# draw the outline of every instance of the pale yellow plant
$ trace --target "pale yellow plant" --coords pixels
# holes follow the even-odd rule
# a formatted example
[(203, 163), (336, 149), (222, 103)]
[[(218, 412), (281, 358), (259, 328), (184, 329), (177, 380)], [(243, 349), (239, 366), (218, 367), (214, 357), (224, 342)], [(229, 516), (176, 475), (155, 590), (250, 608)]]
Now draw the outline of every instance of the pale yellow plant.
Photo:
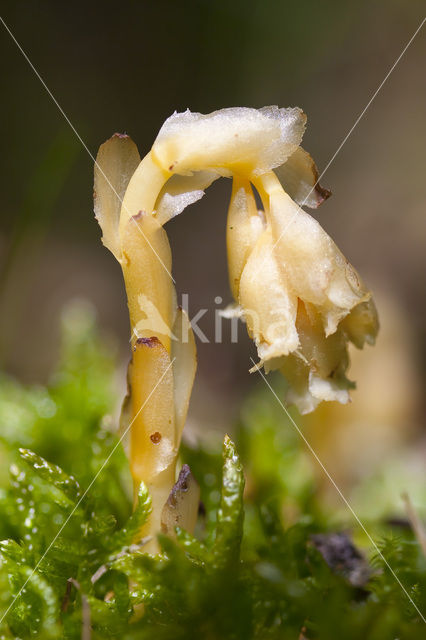
[[(299, 206), (317, 207), (330, 194), (317, 184), (318, 172), (310, 155), (300, 147), (307, 119), (299, 108), (267, 107), (259, 110), (247, 108), (224, 109), (207, 115), (187, 112), (173, 114), (163, 125), (151, 150), (141, 162), (135, 143), (129, 137), (117, 134), (100, 147), (95, 168), (95, 213), (103, 232), (103, 241), (119, 261), (123, 271), (130, 314), (133, 356), (129, 372), (128, 416), (132, 422), (130, 450), (131, 467), (136, 487), (143, 480), (152, 494), (153, 506), (152, 518), (143, 534), (152, 534), (178, 523), (190, 529), (196, 523), (196, 486), (187, 471), (168, 500), (176, 478), (176, 462), (196, 367), (196, 349), (188, 318), (177, 306), (171, 271), (171, 251), (163, 225), (202, 197), (206, 188), (220, 176), (234, 178), (228, 217), (227, 240), (230, 284), (235, 303), (227, 312), (242, 318), (257, 347), (260, 363), (266, 370), (280, 369), (289, 382), (287, 401), (295, 403), (302, 412), (309, 412), (322, 400), (348, 401), (351, 383), (346, 379), (348, 340), (361, 348), (365, 342), (373, 343), (377, 330), (377, 318), (370, 292), (321, 226)], [(256, 188), (264, 207), (258, 212), (252, 187)], [(171, 504), (187, 505), (178, 509), (174, 520)]]

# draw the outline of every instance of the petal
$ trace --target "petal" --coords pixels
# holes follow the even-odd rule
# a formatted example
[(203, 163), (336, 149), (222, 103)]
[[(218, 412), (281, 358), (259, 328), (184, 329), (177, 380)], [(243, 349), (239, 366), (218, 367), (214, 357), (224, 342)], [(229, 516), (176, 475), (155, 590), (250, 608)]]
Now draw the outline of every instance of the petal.
[(154, 161), (151, 153), (148, 153), (139, 164), (129, 182), (123, 198), (120, 215), (119, 231), (121, 235), (129, 219), (142, 211), (148, 214), (152, 214), (159, 194), (165, 183), (170, 177), (170, 172), (164, 170)]
[(294, 405), (302, 415), (313, 411), (318, 405), (320, 401), (313, 396), (309, 389), (309, 368), (303, 360), (296, 355), (292, 354), (286, 358), (282, 358), (280, 371), (286, 379), (289, 385), (285, 395), (285, 400), (288, 405)]
[(289, 285), (299, 298), (316, 306), (322, 317), (326, 335), (330, 335), (336, 330), (339, 323), (356, 305), (371, 298), (369, 292), (356, 272), (318, 222), (300, 208), (277, 184), (270, 189), (269, 207), (266, 212), (271, 224), (274, 240), (281, 265), (288, 277)]
[(162, 189), (158, 197), (155, 207), (155, 217), (162, 226), (172, 218), (178, 215), (188, 206), (198, 201), (204, 196), (204, 192), (214, 181), (220, 177), (219, 173), (212, 171), (199, 171), (190, 176), (173, 175), (167, 182)]
[(357, 305), (353, 309), (349, 315), (344, 318), (340, 325), (343, 331), (345, 331), (349, 340), (358, 348), (362, 348), (365, 343), (373, 345), (375, 342), (379, 327), (378, 316), (376, 308), (372, 298)]
[(322, 378), (310, 373), (309, 378), (309, 391), (313, 397), (319, 402), (324, 401), (336, 401), (342, 404), (347, 404), (349, 401), (349, 393), (348, 389), (342, 388), (335, 382), (331, 380)]
[(299, 300), (296, 325), (300, 341), (300, 353), (312, 372), (319, 377), (326, 379), (338, 379), (344, 374), (348, 367), (349, 363), (346, 344), (346, 338), (343, 332), (339, 330), (329, 336), (325, 335), (320, 316), (313, 306), (306, 304)]
[(258, 212), (252, 188), (249, 181), (234, 178), (232, 192), (227, 221), (227, 246), (229, 281), (234, 300), (238, 300), (241, 275), (249, 256), (265, 226), (263, 213)]
[(295, 359), (292, 355), (293, 360), (287, 359), (281, 371), (289, 382), (290, 386), (285, 395), (286, 402), (290, 405), (294, 405), (302, 415), (309, 413), (315, 410), (322, 401), (336, 401), (342, 404), (347, 404), (350, 400), (348, 389), (340, 387), (335, 381), (321, 378), (311, 373), (307, 367), (302, 367), (300, 371), (294, 366)]
[(248, 259), (241, 276), (239, 295), (239, 300), (247, 326), (248, 332), (255, 342), (261, 362), (290, 353), (297, 348), (299, 341), (295, 325), (297, 306), (297, 298), (288, 288), (285, 277), (278, 265), (272, 250), (273, 241), (270, 229), (266, 229), (259, 238), (254, 249)]
[(228, 304), (224, 309), (218, 310), (219, 316), (226, 319), (234, 319), (232, 318), (244, 319), (244, 312), (241, 306), (235, 303)]
[(345, 376), (349, 363), (345, 334), (339, 330), (326, 338), (320, 317), (313, 308), (305, 305), (299, 300), (296, 324), (300, 340), (300, 346), (296, 353), (275, 363), (274, 368), (279, 368), (290, 384), (286, 399), (290, 404), (295, 404), (301, 413), (307, 413), (315, 409), (321, 401), (337, 401), (344, 404), (349, 401), (349, 391), (354, 385)]
[(130, 179), (140, 162), (140, 157), (137, 147), (129, 136), (117, 133), (99, 147), (94, 170), (94, 206), (95, 216), (103, 232), (102, 242), (115, 256), (119, 261), (121, 253), (119, 243), (118, 231), (122, 201)]
[(153, 158), (162, 168), (183, 175), (199, 170), (219, 168), (241, 175), (259, 175), (280, 165), (294, 152), (299, 145), (305, 129), (306, 115), (298, 108), (279, 109), (276, 105), (257, 110), (243, 107), (223, 109), (206, 115), (191, 112), (175, 113), (166, 120), (157, 137), (152, 149)]
[(295, 150), (295, 151), (287, 160), (284, 164), (274, 170), (284, 189), (292, 199), (301, 206), (306, 206), (310, 208), (316, 208), (331, 196), (331, 191), (324, 188), (318, 183), (319, 174), (315, 163), (310, 154), (300, 147)]

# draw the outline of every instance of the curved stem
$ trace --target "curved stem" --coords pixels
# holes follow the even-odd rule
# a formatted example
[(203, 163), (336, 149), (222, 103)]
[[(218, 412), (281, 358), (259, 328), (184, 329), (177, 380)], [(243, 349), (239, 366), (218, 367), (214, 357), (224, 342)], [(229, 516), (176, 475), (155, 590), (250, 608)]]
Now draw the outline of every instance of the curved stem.
[(150, 151), (143, 159), (130, 180), (123, 199), (121, 208), (119, 232), (121, 237), (126, 224), (131, 217), (137, 215), (141, 210), (147, 213), (151, 214), (154, 208), (159, 193), (165, 183), (172, 174), (171, 172), (160, 167), (154, 160)]
[(282, 185), (274, 172), (270, 171), (258, 177), (252, 178), (251, 181), (256, 188), (261, 198), (264, 207), (265, 217), (269, 220), (270, 202), (270, 197), (275, 193), (282, 193), (284, 190)]

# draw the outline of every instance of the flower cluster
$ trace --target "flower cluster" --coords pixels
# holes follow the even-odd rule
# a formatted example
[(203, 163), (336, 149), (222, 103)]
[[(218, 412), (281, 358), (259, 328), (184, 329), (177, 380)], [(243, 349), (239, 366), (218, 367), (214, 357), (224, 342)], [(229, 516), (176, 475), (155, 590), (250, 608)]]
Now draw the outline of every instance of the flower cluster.
[[(236, 304), (228, 310), (228, 315), (239, 315), (247, 324), (248, 332), (255, 342), (260, 360), (266, 371), (280, 369), (289, 383), (287, 402), (296, 404), (302, 414), (311, 411), (323, 400), (348, 401), (351, 385), (345, 375), (349, 362), (346, 345), (350, 341), (360, 348), (366, 343), (374, 343), (378, 327), (376, 311), (370, 293), (356, 272), (317, 221), (302, 209), (303, 205), (316, 209), (331, 193), (318, 184), (318, 171), (310, 155), (300, 146), (306, 123), (306, 115), (298, 108), (284, 109), (268, 107), (258, 110), (245, 108), (225, 109), (206, 115), (187, 112), (171, 116), (162, 127), (151, 152), (156, 163), (174, 173), (160, 193), (154, 214), (161, 224), (203, 195), (204, 190), (217, 176), (233, 176), (233, 188), (227, 226), (228, 261), (230, 284)], [(253, 191), (253, 185), (260, 196), (263, 208), (258, 212)]]

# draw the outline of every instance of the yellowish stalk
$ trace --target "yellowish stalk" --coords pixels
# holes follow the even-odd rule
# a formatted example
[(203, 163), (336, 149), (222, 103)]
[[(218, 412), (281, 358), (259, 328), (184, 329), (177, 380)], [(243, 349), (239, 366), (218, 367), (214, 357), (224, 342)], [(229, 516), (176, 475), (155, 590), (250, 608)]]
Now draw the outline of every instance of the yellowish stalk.
[(166, 526), (169, 535), (175, 534), (169, 523), (183, 521), (190, 527), (194, 525), (198, 504), (196, 484), (190, 473), (186, 472), (186, 480), (172, 493), (176, 479), (176, 465), (181, 436), (187, 412), (196, 366), (196, 350), (191, 328), (184, 312), (176, 308), (176, 294), (171, 275), (172, 264), (170, 247), (166, 232), (153, 215), (157, 197), (171, 173), (157, 166), (149, 153), (141, 162), (135, 144), (126, 136), (115, 135), (100, 148), (95, 169), (95, 206), (97, 218), (102, 227), (104, 244), (112, 251), (122, 267), (128, 302), (131, 331), (132, 359), (128, 370), (129, 396), (125, 404), (122, 427), (126, 429), (131, 423), (130, 438), (130, 463), (136, 495), (141, 482), (147, 484), (152, 500), (152, 514), (135, 542), (147, 537), (151, 538), (144, 548), (151, 553), (159, 550), (154, 535)]
[[(136, 490), (142, 481), (147, 485), (152, 499), (152, 512), (149, 520), (140, 534), (140, 538), (161, 530), (161, 514), (175, 480), (177, 454), (175, 425), (173, 373), (169, 353), (156, 337), (151, 338), (139, 338), (133, 348), (133, 359), (131, 371), (131, 396), (133, 423), (131, 428), (130, 457), (131, 470)], [(155, 542), (148, 549), (155, 549)]]
[(170, 171), (164, 169), (157, 164), (153, 159), (151, 151), (144, 158), (132, 176), (130, 180), (122, 202), (120, 221), (120, 234), (121, 236), (128, 220), (142, 210), (150, 215), (153, 211), (157, 197), (167, 179), (172, 175)]
[(138, 337), (151, 337), (155, 335), (161, 341), (170, 354), (171, 328), (173, 324), (175, 309), (175, 296), (173, 283), (170, 276), (172, 259), (170, 247), (166, 232), (157, 222), (152, 215), (142, 210), (129, 218), (123, 224), (121, 220), (121, 244), (122, 252), (121, 263), (126, 289), (132, 334), (132, 343)]
[(262, 220), (257, 211), (256, 204), (252, 188), (248, 179), (234, 177), (233, 182), (230, 206), (228, 212), (226, 239), (227, 237), (228, 270), (230, 286), (234, 299), (238, 300), (240, 279), (243, 270), (257, 238), (262, 230)]

